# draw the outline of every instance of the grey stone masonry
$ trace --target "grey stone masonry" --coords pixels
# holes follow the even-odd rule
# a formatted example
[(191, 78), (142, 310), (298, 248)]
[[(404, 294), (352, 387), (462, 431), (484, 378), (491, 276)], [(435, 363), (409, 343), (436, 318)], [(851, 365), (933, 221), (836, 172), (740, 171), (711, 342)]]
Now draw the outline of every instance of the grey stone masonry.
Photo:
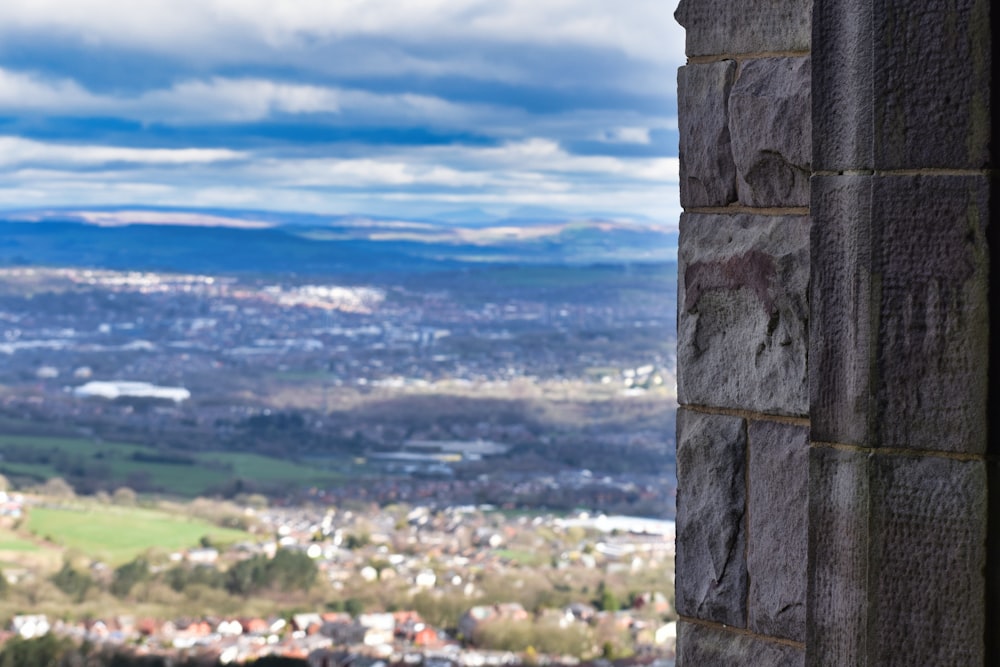
[(810, 199), (809, 181), (811, 169), (810, 62), (806, 57), (753, 59), (741, 65), (738, 79), (729, 96), (730, 134), (737, 175), (738, 198), (742, 205), (755, 207), (807, 207)]
[(677, 455), (678, 498), (676, 567), (686, 575), (677, 579), (675, 589), (677, 610), (680, 614), (740, 627), (746, 624), (747, 575), (745, 556), (745, 522), (746, 492), (745, 488), (746, 430), (744, 421), (738, 418), (703, 414), (681, 409), (677, 417), (679, 445)]
[(808, 429), (809, 254), (811, 153), (810, 0), (770, 0), (764, 3), (721, 0), (681, 0), (675, 16), (687, 29), (688, 64), (678, 72), (678, 110), (681, 204), (686, 209), (680, 220), (678, 323), (678, 484), (676, 606), (682, 621), (678, 641), (678, 664), (682, 667), (713, 665), (803, 665), (806, 633)]
[(736, 169), (733, 159), (729, 126), (729, 97), (736, 73), (736, 62), (729, 60), (721, 62), (681, 67), (678, 72), (678, 119), (680, 131), (680, 193), (682, 205), (686, 207), (714, 207), (725, 206), (736, 201)]
[(806, 426), (754, 420), (748, 424), (747, 446), (749, 450), (748, 537), (747, 567), (750, 585), (748, 597), (749, 629), (760, 634), (805, 642), (806, 637), (806, 597), (808, 538), (808, 505), (802, 500), (808, 496), (809, 432)]
[(815, 0), (812, 55), (813, 151), (809, 369), (811, 437), (807, 642), (808, 664), (817, 666), (938, 664), (991, 665), (1000, 662), (996, 644), (987, 649), (986, 637), (997, 634), (1000, 591), (988, 589), (985, 572), (996, 569), (999, 544), (987, 505), (997, 492), (986, 475), (989, 444), (990, 367), (991, 286), (991, 234), (996, 234), (991, 117), (991, 6), (985, 0)]
[(874, 446), (974, 453), (984, 453), (988, 380), (985, 360), (989, 353), (988, 256), (989, 183), (984, 176), (856, 176), (816, 177), (813, 186), (814, 206), (811, 354), (811, 414), (814, 440)]
[(815, 0), (813, 31), (815, 149), (813, 166), (819, 170), (948, 168), (980, 169), (989, 164), (991, 67), (990, 2), (983, 0)]
[(865, 453), (824, 447), (813, 449), (810, 470), (810, 530), (808, 651), (810, 665), (844, 665), (983, 664), (983, 570), (986, 564), (985, 524), (987, 519), (985, 466), (982, 461)]
[(854, 665), (865, 666), (871, 664), (866, 659), (870, 642), (868, 635), (869, 528), (867, 511), (870, 493), (869, 456), (863, 451), (813, 447), (810, 451), (809, 490), (809, 543), (807, 597), (807, 647), (810, 666)]
[(760, 216), (748, 214), (683, 214), (681, 219), (679, 260), (678, 391), (680, 403), (748, 410), (779, 415), (804, 415), (807, 411), (806, 355), (808, 336), (807, 305), (809, 229), (807, 216)]
[(873, 630), (868, 659), (876, 665), (983, 665), (984, 615), (983, 611), (986, 519), (985, 466), (982, 460), (961, 461), (941, 458), (876, 455), (872, 461), (871, 480), (869, 568), (871, 573), (869, 622)]
[(676, 589), (679, 615), (678, 665), (806, 665), (811, 667), (1000, 664), (1000, 430), (989, 421), (1000, 409), (989, 335), (1000, 317), (995, 270), (998, 257), (996, 138), (993, 37), (1000, 25), (1000, 11), (988, 0), (681, 0), (675, 17), (686, 29), (687, 63), (678, 74), (682, 213), (678, 257), (678, 495)]
[(682, 621), (679, 625), (677, 664), (701, 667), (737, 667), (748, 666), (771, 667), (805, 667), (805, 651), (798, 647), (766, 641), (752, 636), (728, 633), (720, 629)]
[(757, 53), (807, 51), (810, 43), (810, 30), (811, 0), (742, 0), (738, 2), (730, 0), (680, 0), (674, 17), (686, 30), (686, 54), (690, 57), (723, 54), (753, 54)]

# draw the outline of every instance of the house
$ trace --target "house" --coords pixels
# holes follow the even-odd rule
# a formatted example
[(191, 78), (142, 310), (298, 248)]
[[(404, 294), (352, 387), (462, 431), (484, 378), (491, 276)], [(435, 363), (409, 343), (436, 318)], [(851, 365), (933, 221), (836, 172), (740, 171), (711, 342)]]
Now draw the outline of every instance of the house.
[(243, 626), (237, 619), (224, 619), (217, 624), (216, 629), (216, 633), (222, 636), (238, 636), (243, 634), (244, 630)]
[(51, 627), (46, 615), (18, 615), (13, 617), (10, 627), (13, 632), (25, 639), (29, 639), (42, 636), (48, 633)]
[(318, 630), (325, 622), (318, 613), (301, 613), (292, 615), (292, 622), (294, 630), (304, 632), (308, 632), (311, 626), (315, 626)]
[(193, 564), (204, 565), (211, 565), (216, 563), (219, 557), (219, 553), (217, 549), (211, 548), (197, 548), (188, 550), (186, 556), (187, 561)]
[(530, 616), (519, 603), (504, 603), (493, 605), (488, 605), (473, 607), (463, 614), (458, 623), (458, 632), (467, 642), (475, 636), (476, 631), (485, 624), (499, 620), (517, 621), (528, 620)]

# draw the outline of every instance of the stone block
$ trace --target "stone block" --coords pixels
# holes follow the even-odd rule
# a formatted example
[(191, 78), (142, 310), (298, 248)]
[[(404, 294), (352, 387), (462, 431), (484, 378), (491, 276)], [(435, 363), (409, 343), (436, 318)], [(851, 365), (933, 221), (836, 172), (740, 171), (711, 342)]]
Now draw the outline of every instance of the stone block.
[(873, 126), (871, 121), (873, 80), (872, 0), (814, 0), (812, 31), (812, 90), (813, 168), (820, 171), (833, 171), (853, 169), (871, 169), (873, 164), (872, 144)]
[(859, 665), (984, 664), (987, 493), (985, 464), (981, 461), (909, 456), (814, 448), (810, 460), (810, 539), (808, 633), (808, 664), (819, 666)]
[(875, 169), (937, 168), (974, 169), (986, 167), (989, 161), (991, 64), (990, 3), (982, 0), (878, 0), (874, 5), (872, 34), (878, 36), (874, 48), (874, 89), (877, 93), (873, 104)]
[(986, 176), (834, 176), (813, 178), (813, 216), (810, 354), (813, 440), (875, 446), (983, 454), (986, 444), (987, 359), (989, 354), (989, 265), (986, 229), (989, 216), (989, 185)]
[(770, 414), (805, 415), (808, 409), (806, 359), (808, 306), (806, 293), (809, 277), (809, 222), (807, 216), (761, 216), (746, 214), (682, 214), (680, 225), (679, 262), (678, 394), (680, 403), (751, 410)]
[(795, 647), (776, 643), (703, 625), (681, 621), (678, 630), (677, 667), (803, 667), (805, 663), (805, 651)]
[(957, 0), (945, 3), (934, 0), (816, 0), (813, 34), (813, 57), (817, 74), (814, 84), (814, 124), (817, 140), (813, 166), (820, 170), (948, 168), (953, 169), (977, 169), (988, 165), (989, 159), (991, 54), (990, 3), (979, 0)]
[(879, 572), (872, 578), (871, 665), (983, 665), (984, 659), (987, 490), (985, 464), (981, 461), (963, 461), (941, 458), (876, 455), (873, 465), (872, 490), (871, 551)]
[(808, 533), (809, 432), (808, 427), (773, 422), (752, 420), (748, 425), (747, 445), (749, 453), (748, 551), (747, 566), (750, 585), (748, 597), (749, 629), (756, 633), (804, 642), (806, 638), (806, 612)]
[(878, 442), (880, 446), (969, 453), (985, 453), (987, 420), (989, 336), (989, 252), (986, 231), (990, 215), (988, 178), (976, 176), (896, 176), (873, 179), (872, 201), (873, 233), (873, 270), (880, 280), (873, 288), (873, 304), (876, 309), (878, 346), (874, 366), (878, 382), (874, 394)]
[(738, 197), (741, 204), (753, 207), (804, 207), (809, 205), (809, 180), (811, 169), (811, 152), (810, 59), (805, 57), (754, 59), (743, 64), (729, 98), (729, 118), (733, 157), (736, 168)]
[(739, 2), (728, 0), (681, 0), (675, 12), (675, 18), (686, 30), (686, 54), (690, 57), (712, 55), (770, 53), (788, 51), (808, 51), (810, 47), (811, 0), (746, 0)]
[(676, 530), (676, 606), (679, 614), (745, 628), (747, 581), (745, 554), (745, 479), (746, 433), (743, 419), (732, 417), (706, 414), (680, 409), (677, 418), (677, 473), (678, 481)]
[(728, 102), (736, 71), (735, 61), (723, 61), (717, 63), (689, 65), (678, 69), (678, 119), (680, 134), (679, 152), (680, 164), (680, 188), (681, 204), (685, 207), (725, 206), (736, 201), (736, 175), (730, 139)]
[(868, 548), (869, 457), (866, 452), (813, 447), (810, 452), (808, 603), (807, 608), (807, 663), (813, 667), (839, 667), (843, 665), (865, 665), (868, 646)]
[(811, 188), (811, 209), (812, 217), (809, 345), (811, 437), (814, 441), (864, 445), (870, 442), (869, 430), (872, 348), (870, 307), (872, 286), (870, 217), (872, 178), (864, 176), (813, 177)]

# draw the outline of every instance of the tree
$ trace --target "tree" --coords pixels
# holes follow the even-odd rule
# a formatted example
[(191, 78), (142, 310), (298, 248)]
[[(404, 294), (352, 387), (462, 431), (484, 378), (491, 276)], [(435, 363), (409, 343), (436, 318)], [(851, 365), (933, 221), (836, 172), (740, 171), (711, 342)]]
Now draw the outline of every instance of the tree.
[(120, 487), (115, 490), (112, 497), (114, 504), (124, 506), (135, 506), (137, 502), (137, 495), (135, 491), (128, 487)]
[(64, 561), (62, 568), (54, 575), (50, 579), (55, 586), (78, 602), (82, 601), (87, 592), (94, 583), (92, 578), (88, 574), (79, 571), (72, 567), (70, 561)]
[(71, 499), (76, 497), (74, 489), (66, 480), (61, 477), (53, 477), (45, 482), (39, 489), (40, 493), (46, 496), (63, 499)]
[(26, 639), (16, 637), (7, 642), (0, 653), (0, 667), (61, 667), (64, 658), (74, 651), (72, 640), (49, 633), (38, 638)]
[(109, 589), (112, 594), (118, 597), (124, 597), (128, 595), (136, 584), (137, 584), (149, 578), (149, 564), (144, 558), (140, 557), (115, 569), (112, 582)]
[(231, 594), (247, 595), (273, 586), (285, 590), (306, 590), (314, 584), (319, 570), (312, 559), (302, 552), (279, 549), (272, 560), (260, 554), (235, 564), (227, 573), (225, 587)]

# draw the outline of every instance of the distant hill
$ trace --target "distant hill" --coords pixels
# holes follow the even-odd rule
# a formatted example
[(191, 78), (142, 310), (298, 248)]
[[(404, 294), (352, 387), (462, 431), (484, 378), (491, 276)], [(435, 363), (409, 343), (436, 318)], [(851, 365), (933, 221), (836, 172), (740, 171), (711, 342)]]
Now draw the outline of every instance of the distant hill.
[(324, 216), (290, 213), (129, 207), (79, 210), (40, 210), (0, 214), (0, 266), (23, 265), (67, 266), (195, 272), (242, 273), (248, 272), (341, 273), (391, 273), (447, 269), (475, 263), (528, 264), (585, 264), (658, 263), (676, 259), (677, 232), (651, 225), (610, 220), (570, 220), (527, 218), (487, 220), (471, 211), (463, 224), (461, 212), (450, 221), (404, 220), (363, 216)]

